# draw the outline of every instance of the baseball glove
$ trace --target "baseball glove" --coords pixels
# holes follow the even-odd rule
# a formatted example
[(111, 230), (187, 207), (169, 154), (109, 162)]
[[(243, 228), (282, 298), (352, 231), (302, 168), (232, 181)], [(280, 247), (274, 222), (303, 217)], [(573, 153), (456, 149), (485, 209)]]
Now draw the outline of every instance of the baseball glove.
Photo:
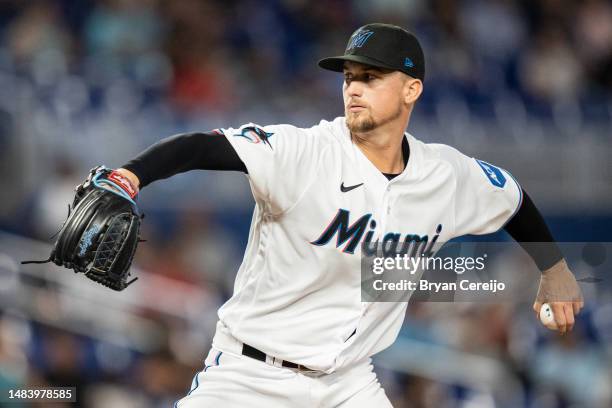
[(142, 217), (135, 201), (136, 193), (127, 179), (120, 174), (103, 166), (99, 166), (92, 169), (85, 182), (75, 188), (76, 193), (73, 201), (69, 208), (69, 215), (60, 230), (48, 261), (26, 261), (21, 263), (38, 263), (51, 262), (84, 274), (87, 278), (117, 291), (121, 291), (134, 282), (137, 278), (127, 281), (130, 275), (129, 269), (139, 241), (139, 230)]

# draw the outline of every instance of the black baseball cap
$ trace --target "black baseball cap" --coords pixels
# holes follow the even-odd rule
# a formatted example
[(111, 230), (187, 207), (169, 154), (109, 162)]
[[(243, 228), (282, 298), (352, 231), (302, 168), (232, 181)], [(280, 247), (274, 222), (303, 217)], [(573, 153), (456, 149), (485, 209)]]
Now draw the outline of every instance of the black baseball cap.
[(424, 56), (423, 51), (418, 40), (413, 34), (402, 28), (394, 25), (378, 23), (371, 23), (358, 28), (350, 37), (344, 55), (340, 56), (325, 58), (319, 61), (318, 65), (322, 68), (342, 73), (345, 60), (387, 69), (398, 70), (423, 81), (425, 72)]

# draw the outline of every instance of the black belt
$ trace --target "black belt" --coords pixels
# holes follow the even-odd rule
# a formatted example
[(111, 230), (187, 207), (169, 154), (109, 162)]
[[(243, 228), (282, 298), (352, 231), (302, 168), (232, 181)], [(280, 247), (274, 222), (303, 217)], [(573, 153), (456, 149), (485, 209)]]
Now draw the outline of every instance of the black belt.
[[(266, 362), (267, 355), (263, 352), (247, 344), (243, 344), (242, 350), (242, 354), (249, 357), (263, 362)], [(283, 360), (281, 365), (283, 367), (290, 368), (307, 371), (315, 371), (302, 365), (287, 361)], [(272, 357), (273, 361), (276, 358)]]

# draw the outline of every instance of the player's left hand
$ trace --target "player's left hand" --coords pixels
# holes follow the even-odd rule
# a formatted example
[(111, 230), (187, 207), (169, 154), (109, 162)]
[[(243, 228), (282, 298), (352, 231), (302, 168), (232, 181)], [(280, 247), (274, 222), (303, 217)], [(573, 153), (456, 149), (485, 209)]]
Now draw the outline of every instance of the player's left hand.
[(556, 264), (542, 273), (539, 288), (533, 308), (539, 321), (540, 309), (545, 302), (551, 305), (556, 325), (546, 325), (546, 327), (552, 330), (557, 330), (562, 334), (572, 330), (575, 322), (575, 317), (580, 311), (584, 305), (584, 301), (582, 292), (573, 274), (569, 269), (565, 260), (563, 259)]

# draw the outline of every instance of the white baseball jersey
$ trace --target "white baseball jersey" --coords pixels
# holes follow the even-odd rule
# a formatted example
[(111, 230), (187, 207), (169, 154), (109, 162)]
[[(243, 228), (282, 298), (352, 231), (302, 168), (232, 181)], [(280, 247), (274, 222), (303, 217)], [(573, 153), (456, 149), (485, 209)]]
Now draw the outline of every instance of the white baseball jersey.
[(389, 181), (352, 142), (343, 116), (331, 122), (325, 121), (308, 129), (285, 125), (259, 126), (252, 124), (221, 130), (248, 169), (248, 176), (256, 204), (244, 259), (237, 275), (233, 295), (220, 309), (219, 316), (234, 337), (270, 355), (328, 373), (383, 350), (394, 342), (404, 319), (407, 303), (370, 303), (361, 301), (360, 257), (363, 247), (377, 243), (403, 242), (407, 236), (417, 236), (424, 240), (443, 242), (464, 234), (487, 234), (500, 229), (521, 205), (521, 189), (509, 173), (490, 164), (470, 158), (451, 147), (440, 144), (426, 144), (405, 133), (411, 154), (404, 172)]

